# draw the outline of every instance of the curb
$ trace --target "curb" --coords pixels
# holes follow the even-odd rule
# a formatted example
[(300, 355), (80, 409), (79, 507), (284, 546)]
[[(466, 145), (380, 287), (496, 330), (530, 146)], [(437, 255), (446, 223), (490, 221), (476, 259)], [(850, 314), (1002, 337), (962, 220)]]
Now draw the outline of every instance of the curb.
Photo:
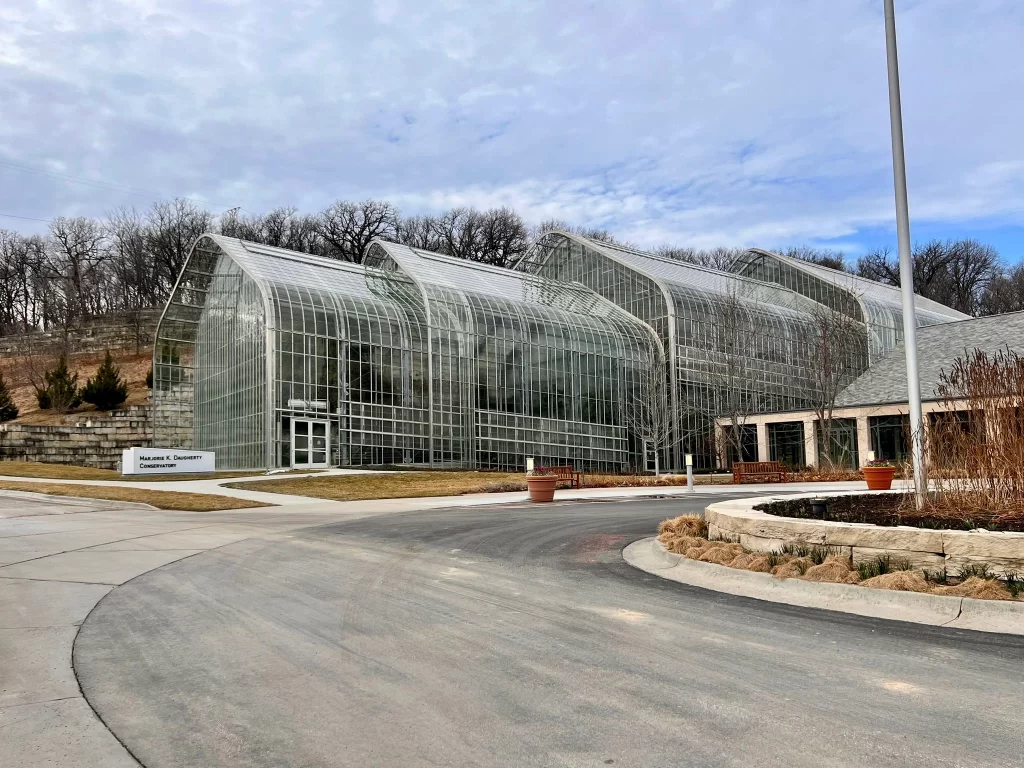
[(668, 551), (654, 536), (630, 543), (621, 554), (630, 566), (665, 579), (714, 591), (772, 602), (890, 620), (987, 632), (1024, 635), (1024, 603), (982, 600), (938, 595), (871, 589), (850, 585), (777, 578), (769, 574), (734, 569), (727, 566), (694, 561)]

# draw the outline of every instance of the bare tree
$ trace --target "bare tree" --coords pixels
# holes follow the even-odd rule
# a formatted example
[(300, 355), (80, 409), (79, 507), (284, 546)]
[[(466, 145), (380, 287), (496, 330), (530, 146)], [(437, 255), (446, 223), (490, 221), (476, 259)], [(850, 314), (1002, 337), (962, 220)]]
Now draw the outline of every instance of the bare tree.
[(525, 253), (529, 245), (529, 237), (527, 227), (518, 213), (506, 207), (487, 210), (481, 217), (481, 261), (498, 267), (510, 267)]
[(995, 276), (985, 287), (979, 305), (979, 314), (984, 315), (1000, 314), (1010, 312), (1024, 311), (1024, 264), (1020, 264), (1008, 271)]
[(162, 283), (162, 294), (167, 295), (179, 276), (193, 244), (203, 234), (213, 230), (213, 217), (209, 212), (198, 207), (191, 201), (178, 198), (172, 201), (155, 203), (146, 215), (145, 241), (146, 247), (156, 264)]
[(83, 217), (69, 218), (57, 217), (50, 224), (50, 246), (47, 250), (47, 277), (61, 286), (61, 324), (65, 326), (93, 314), (101, 312), (104, 308), (99, 301), (101, 294), (92, 290), (101, 284), (100, 277), (101, 270), (110, 255), (105, 247), (103, 229), (96, 220)]
[[(968, 314), (976, 315), (982, 311), (982, 302), (988, 284), (998, 278), (1002, 271), (1001, 261), (998, 253), (994, 248), (971, 239), (943, 242), (938, 240), (916, 245), (913, 250), (914, 292)], [(899, 259), (887, 248), (865, 255), (858, 260), (856, 273), (862, 277), (895, 286), (900, 286)]]
[(837, 398), (841, 391), (866, 369), (868, 364), (868, 338), (865, 326), (847, 315), (835, 311), (823, 305), (818, 305), (811, 311), (811, 318), (809, 347), (810, 375), (806, 396), (817, 419), (822, 444), (819, 448), (819, 457), (832, 467), (833, 461), (831, 448), (835, 436), (834, 421), (833, 417)]
[(338, 201), (323, 211), (317, 219), (317, 231), (326, 243), (328, 256), (353, 263), (362, 263), (372, 241), (378, 238), (394, 240), (397, 233), (399, 217), (396, 209), (389, 203), (383, 201), (367, 200), (360, 203)]
[(660, 474), (662, 456), (670, 455), (671, 449), (681, 442), (682, 437), (675, 419), (669, 390), (668, 369), (665, 355), (660, 345), (653, 345), (634, 368), (628, 369), (632, 376), (631, 385), (636, 396), (630, 399), (625, 411), (625, 426), (633, 434), (655, 455), (655, 475)]

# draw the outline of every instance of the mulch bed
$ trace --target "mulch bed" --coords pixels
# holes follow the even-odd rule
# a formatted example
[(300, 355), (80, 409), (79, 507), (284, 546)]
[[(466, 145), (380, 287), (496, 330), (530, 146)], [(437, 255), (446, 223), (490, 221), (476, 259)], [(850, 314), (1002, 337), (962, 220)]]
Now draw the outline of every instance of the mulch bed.
[(903, 493), (852, 495), (825, 497), (827, 501), (825, 516), (813, 513), (810, 498), (787, 499), (755, 505), (754, 509), (777, 516), (851, 523), (863, 523), (889, 527), (901, 525), (930, 529), (970, 530), (980, 528), (995, 531), (1011, 531), (1024, 532), (1024, 512), (1018, 510), (995, 513), (980, 509), (964, 509), (954, 513), (933, 507), (918, 511), (914, 506), (912, 499)]

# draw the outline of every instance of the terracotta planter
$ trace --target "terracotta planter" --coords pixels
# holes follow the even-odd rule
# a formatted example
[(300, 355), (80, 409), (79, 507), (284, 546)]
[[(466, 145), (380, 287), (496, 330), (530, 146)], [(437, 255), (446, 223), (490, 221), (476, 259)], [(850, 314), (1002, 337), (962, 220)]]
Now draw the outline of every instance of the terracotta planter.
[(868, 490), (890, 490), (895, 472), (895, 467), (864, 467), (862, 470), (866, 479)]
[(553, 501), (557, 480), (555, 476), (538, 476), (527, 478), (529, 497), (532, 502), (549, 502)]

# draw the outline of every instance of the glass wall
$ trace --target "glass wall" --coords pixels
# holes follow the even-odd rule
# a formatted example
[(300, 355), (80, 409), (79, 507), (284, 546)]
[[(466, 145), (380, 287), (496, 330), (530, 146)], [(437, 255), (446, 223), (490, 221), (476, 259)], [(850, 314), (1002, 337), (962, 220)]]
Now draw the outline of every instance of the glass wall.
[(645, 253), (608, 243), (594, 241), (555, 231), (541, 238), (517, 269), (559, 280), (579, 282), (641, 319), (657, 332), (668, 356), (671, 397), (676, 420), (675, 437), (662, 465), (680, 470), (684, 453), (694, 454), (696, 467), (715, 467), (721, 460), (712, 437), (715, 417), (741, 417), (753, 414), (810, 407), (815, 389), (812, 310), (816, 302), (780, 286)]
[[(865, 323), (868, 328), (870, 361), (874, 362), (902, 341), (902, 300), (899, 288), (881, 284), (806, 261), (756, 249), (744, 253), (735, 263), (733, 268), (736, 273), (786, 287), (852, 319)], [(967, 318), (968, 316), (918, 295), (915, 302), (915, 315), (919, 326), (929, 325)]]
[[(354, 265), (208, 234), (196, 243), (160, 320), (154, 352), (154, 445), (215, 449), (221, 468), (288, 467), (299, 443), (322, 430), (329, 434), (330, 463), (340, 466), (395, 465), (522, 468), (528, 455), (541, 464), (575, 464), (581, 469), (618, 471), (643, 464), (643, 442), (656, 432), (661, 468), (683, 470), (683, 454), (692, 453), (699, 469), (727, 462), (714, 437), (714, 419), (810, 407), (816, 391), (813, 313), (823, 302), (853, 314), (871, 303), (853, 298), (842, 280), (830, 286), (826, 275), (808, 275), (768, 258), (743, 262), (763, 280), (713, 270), (557, 231), (542, 236), (515, 270), (496, 268), (381, 241), (373, 243), (363, 265)], [(796, 463), (803, 443), (779, 428), (772, 451)], [(855, 466), (855, 441), (840, 442), (831, 451)], [(756, 459), (756, 435), (745, 435), (743, 459)]]

